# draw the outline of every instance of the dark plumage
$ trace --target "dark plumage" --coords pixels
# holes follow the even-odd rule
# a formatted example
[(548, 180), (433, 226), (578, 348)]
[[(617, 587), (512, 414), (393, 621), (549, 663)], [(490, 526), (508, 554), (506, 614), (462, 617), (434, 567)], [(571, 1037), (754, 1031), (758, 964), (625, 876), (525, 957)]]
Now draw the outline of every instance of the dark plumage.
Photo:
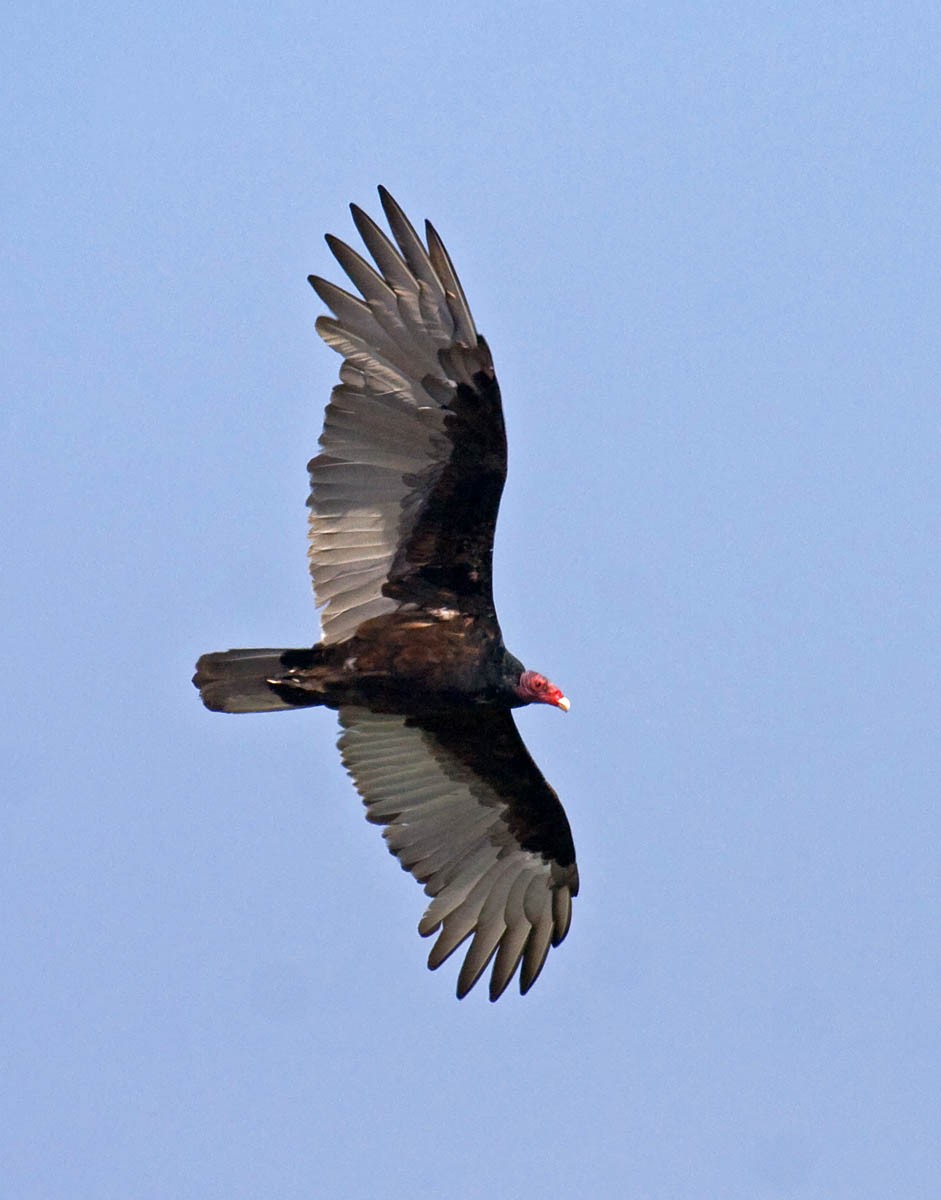
[(510, 709), (536, 701), (569, 709), (560, 690), (506, 652), (492, 600), (493, 534), (506, 473), (506, 442), (500, 395), (488, 347), (476, 328), (445, 248), (429, 223), (424, 245), (388, 192), (379, 190), (395, 243), (356, 205), (352, 217), (378, 269), (330, 235), (327, 243), (361, 295), (356, 296), (314, 276), (309, 281), (335, 316), (318, 318), (317, 331), (344, 358), (326, 413), (320, 453), (310, 462), (310, 566), (322, 624), (322, 641), (308, 650), (235, 650), (202, 655), (194, 680), (207, 707), (216, 711), (254, 712), (323, 705), (339, 711), (342, 759), (366, 805), (368, 819), (383, 826), (390, 849), (433, 897), (418, 931), (439, 934), (428, 960), (433, 969), (473, 934), (458, 980), (458, 995), (463, 997), (493, 960), (489, 995), (496, 1000), (520, 966), (520, 991), (529, 990), (550, 948), (565, 937), (578, 884), (574, 848), (565, 812), (520, 739)]

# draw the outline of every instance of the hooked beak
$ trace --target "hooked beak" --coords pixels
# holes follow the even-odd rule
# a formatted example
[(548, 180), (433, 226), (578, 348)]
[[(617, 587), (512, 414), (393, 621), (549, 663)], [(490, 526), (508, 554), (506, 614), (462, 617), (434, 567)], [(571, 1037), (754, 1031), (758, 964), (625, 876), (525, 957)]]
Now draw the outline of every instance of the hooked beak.
[(570, 710), (571, 704), (568, 698), (561, 694), (555, 701), (555, 705), (563, 711), (567, 713)]

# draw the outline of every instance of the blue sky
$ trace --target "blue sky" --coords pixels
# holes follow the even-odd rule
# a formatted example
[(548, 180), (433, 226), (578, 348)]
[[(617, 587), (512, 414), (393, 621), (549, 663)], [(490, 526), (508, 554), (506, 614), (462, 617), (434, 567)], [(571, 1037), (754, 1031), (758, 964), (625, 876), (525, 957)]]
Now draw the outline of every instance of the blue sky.
[[(941, 17), (931, 4), (356, 5), (196, 3), (184, 6), (16, 5), (6, 22), (0, 88), (3, 135), (3, 582), (7, 702), (3, 738), (2, 1194), (24, 1200), (596, 1196), (633, 1200), (936, 1197), (938, 1188), (939, 944), (939, 206)], [(339, 360), (316, 338), (308, 272), (337, 276), (321, 234), (353, 235), (348, 200), (378, 214), (377, 182), (442, 232), (496, 358), (512, 454), (495, 555), (497, 600), (509, 648), (565, 687), (574, 709), (522, 713), (524, 735), (570, 813), (583, 881), (570, 934), (528, 997), (454, 999), (455, 964), (429, 975), (415, 928), (424, 899), (367, 824), (335, 752), (335, 720), (323, 711), (241, 719), (204, 712), (188, 680), (199, 652), (241, 645), (305, 645), (317, 635), (305, 558), (306, 469)]]

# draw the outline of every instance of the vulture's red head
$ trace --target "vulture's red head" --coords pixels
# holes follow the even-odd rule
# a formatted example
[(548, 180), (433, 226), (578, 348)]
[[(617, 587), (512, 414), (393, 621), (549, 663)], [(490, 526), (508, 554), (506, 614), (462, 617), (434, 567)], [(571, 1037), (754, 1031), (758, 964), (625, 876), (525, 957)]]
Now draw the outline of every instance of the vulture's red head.
[(560, 689), (539, 673), (531, 670), (524, 670), (520, 676), (517, 691), (521, 699), (528, 704), (535, 702), (549, 704), (559, 708), (566, 712), (570, 710), (570, 702)]

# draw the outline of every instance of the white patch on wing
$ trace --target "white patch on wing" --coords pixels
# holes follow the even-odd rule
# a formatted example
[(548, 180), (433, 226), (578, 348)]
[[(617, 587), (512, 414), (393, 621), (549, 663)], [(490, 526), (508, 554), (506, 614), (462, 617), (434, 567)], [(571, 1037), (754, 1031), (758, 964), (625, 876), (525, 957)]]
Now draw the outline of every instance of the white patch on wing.
[(458, 978), (458, 996), (466, 995), (496, 954), (489, 986), (492, 1000), (504, 991), (522, 961), (520, 987), (525, 993), (538, 976), (551, 944), (559, 944), (569, 928), (573, 887), (577, 891), (577, 872), (522, 848), (506, 820), (507, 800), (427, 731), (407, 724), (405, 716), (380, 714), (356, 707), (343, 707), (339, 714), (343, 730), (339, 742), (342, 758), (366, 806), (368, 819), (382, 825), (390, 849), (433, 898), (418, 927), (422, 936), (439, 933), (429, 957), (429, 968), (437, 968), (468, 936), (473, 936)]
[[(477, 351), (477, 332), (450, 261), (433, 229), (426, 248), (394, 202), (384, 193), (383, 202), (397, 246), (360, 210), (354, 209), (357, 226), (380, 271), (335, 237), (327, 239), (338, 261), (362, 295), (362, 299), (320, 279), (311, 282), (335, 316), (318, 319), (317, 332), (345, 358), (326, 413), (320, 453), (310, 464), (309, 561), (325, 644), (341, 641), (352, 635), (363, 621), (395, 610), (399, 603), (381, 593), (399, 548), (411, 533), (423, 504), (451, 455), (451, 443), (445, 433), (445, 414), (459, 382), (469, 382), (467, 357), (475, 370), (490, 366), (486, 350)], [(451, 366), (443, 366), (440, 351), (463, 347), (470, 353), (446, 356)]]

